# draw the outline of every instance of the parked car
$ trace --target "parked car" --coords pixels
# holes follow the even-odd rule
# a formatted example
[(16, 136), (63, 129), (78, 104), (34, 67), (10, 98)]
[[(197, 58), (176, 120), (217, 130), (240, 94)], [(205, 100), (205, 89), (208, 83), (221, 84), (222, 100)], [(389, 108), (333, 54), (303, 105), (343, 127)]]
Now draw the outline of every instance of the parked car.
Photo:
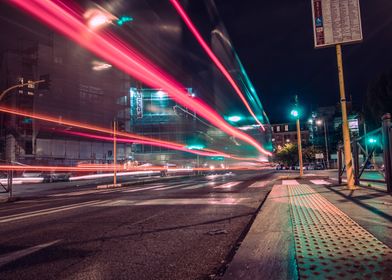
[(288, 170), (288, 166), (287, 168), (284, 164), (277, 164), (275, 168), (277, 170)]
[(70, 173), (57, 172), (59, 173), (53, 171), (49, 172), (33, 171), (24, 171), (22, 175), (23, 178), (42, 178), (44, 183), (57, 182), (61, 182), (59, 181), (68, 182), (71, 175)]
[(307, 170), (324, 170), (325, 168), (324, 164), (320, 163), (311, 163), (306, 165), (303, 167)]
[[(367, 169), (374, 170), (375, 168), (375, 167), (371, 162), (367, 162), (365, 169)], [(362, 169), (365, 165), (365, 163), (362, 163), (360, 168)]]

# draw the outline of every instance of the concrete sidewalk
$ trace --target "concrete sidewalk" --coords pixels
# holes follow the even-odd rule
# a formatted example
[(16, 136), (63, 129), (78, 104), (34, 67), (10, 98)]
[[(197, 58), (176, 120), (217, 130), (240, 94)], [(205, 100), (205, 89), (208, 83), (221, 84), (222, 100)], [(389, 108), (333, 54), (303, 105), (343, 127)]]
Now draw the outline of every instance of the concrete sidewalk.
[(392, 198), (389, 194), (375, 190), (363, 188), (353, 191), (347, 190), (343, 187), (309, 185), (307, 180), (299, 181), (300, 185), (284, 185), (278, 184), (274, 186), (267, 200), (261, 209), (250, 230), (224, 274), (223, 279), (392, 279)]

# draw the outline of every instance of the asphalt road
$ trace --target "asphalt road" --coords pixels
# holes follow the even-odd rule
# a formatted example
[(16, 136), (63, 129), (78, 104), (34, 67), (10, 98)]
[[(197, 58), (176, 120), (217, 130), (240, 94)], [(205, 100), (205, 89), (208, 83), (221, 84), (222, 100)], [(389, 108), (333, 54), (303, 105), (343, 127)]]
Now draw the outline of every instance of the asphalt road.
[(37, 187), (21, 200), (14, 202), (0, 204), (0, 279), (212, 279), (225, 264), (241, 236), (271, 188), (274, 175), (270, 170), (256, 173), (208, 176), (157, 181), (118, 189), (97, 190), (94, 184), (82, 186), (53, 184), (57, 188), (51, 189), (49, 184), (41, 188)]

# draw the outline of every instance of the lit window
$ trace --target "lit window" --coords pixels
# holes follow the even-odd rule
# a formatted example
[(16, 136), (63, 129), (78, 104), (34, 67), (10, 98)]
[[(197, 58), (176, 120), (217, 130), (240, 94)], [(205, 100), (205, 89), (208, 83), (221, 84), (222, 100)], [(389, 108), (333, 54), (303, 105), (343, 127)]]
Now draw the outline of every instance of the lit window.
[(288, 131), (288, 125), (285, 125), (285, 131)]
[(277, 132), (280, 132), (280, 126), (277, 126), (276, 129)]

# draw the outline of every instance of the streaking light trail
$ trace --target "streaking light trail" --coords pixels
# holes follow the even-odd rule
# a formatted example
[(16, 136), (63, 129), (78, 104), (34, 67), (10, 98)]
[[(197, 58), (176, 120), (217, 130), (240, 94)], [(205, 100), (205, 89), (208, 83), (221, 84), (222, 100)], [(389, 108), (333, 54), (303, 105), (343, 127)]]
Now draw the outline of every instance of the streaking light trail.
[(228, 81), (235, 91), (239, 96), (249, 112), (255, 120), (261, 127), (265, 131), (264, 125), (260, 122), (251, 108), (244, 95), (234, 80), (226, 69), (210, 48), (201, 35), (183, 8), (177, 0), (170, 0), (170, 1), (176, 10), (183, 20), (195, 37), (196, 39), (207, 54), (224, 76)]
[[(173, 149), (173, 145), (166, 145), (163, 143), (157, 143), (150, 141), (146, 141), (135, 139), (116, 138), (116, 141), (120, 143), (128, 143), (143, 144), (147, 145), (156, 146), (172, 149)], [(92, 139), (108, 141), (112, 142), (114, 140), (113, 137), (95, 135), (87, 133), (64, 130), (60, 132), (73, 135), (84, 137)], [(224, 154), (221, 153), (217, 151), (205, 152), (201, 150), (195, 150), (194, 154), (200, 155), (203, 156), (214, 156), (231, 157), (230, 155)], [(184, 147), (177, 147), (177, 150), (180, 150), (186, 152), (190, 152), (191, 149)]]
[[(197, 150), (190, 149), (182, 144), (142, 136), (135, 134), (122, 132), (118, 131), (116, 135), (128, 138), (129, 139), (118, 139), (118, 141), (151, 145), (158, 146), (170, 149), (182, 151), (203, 156), (219, 156), (239, 160), (263, 162), (259, 160), (254, 158), (242, 158), (233, 156), (222, 152), (209, 149)], [(114, 132), (110, 129), (101, 127), (87, 124), (65, 119), (60, 119), (42, 114), (32, 113), (25, 112), (0, 106), (0, 112), (2, 112), (17, 115), (31, 118), (57, 124), (70, 126), (76, 128), (88, 130), (107, 134), (111, 134)], [(99, 136), (85, 133), (78, 132), (64, 131), (64, 132), (80, 136), (93, 138), (101, 140), (113, 141), (112, 137)]]
[(113, 34), (96, 32), (92, 30), (82, 21), (82, 17), (63, 3), (46, 0), (33, 0), (29, 1), (21, 0), (10, 0), (9, 2), (13, 4), (35, 16), (48, 25), (67, 36), (79, 44), (126, 73), (141, 81), (152, 88), (160, 88), (171, 95), (175, 101), (184, 106), (190, 108), (212, 124), (226, 133), (252, 145), (261, 153), (268, 156), (272, 155), (269, 151), (265, 150), (257, 141), (245, 133), (231, 126), (215, 111), (211, 107), (192, 97), (184, 90), (184, 86), (180, 84), (134, 50), (130, 49), (124, 42), (116, 38)]
[[(194, 149), (191, 147), (187, 147), (180, 150), (187, 152), (190, 152), (190, 150), (194, 151), (193, 153), (203, 156), (218, 157), (222, 157), (229, 158), (242, 161), (249, 161), (261, 163), (265, 163), (263, 161), (253, 158), (247, 158), (237, 157), (229, 154), (214, 150), (204, 148), (202, 149)], [(95, 135), (87, 133), (71, 131), (67, 130), (63, 130), (60, 132), (72, 135), (84, 137), (99, 140), (109, 141), (111, 142), (113, 141), (113, 137)], [(132, 139), (116, 138), (116, 141), (122, 143), (130, 143), (143, 144), (155, 146), (164, 147), (171, 149), (174, 149), (168, 146), (164, 146), (164, 144), (160, 143), (156, 143), (149, 141), (145, 141), (136, 139)]]

